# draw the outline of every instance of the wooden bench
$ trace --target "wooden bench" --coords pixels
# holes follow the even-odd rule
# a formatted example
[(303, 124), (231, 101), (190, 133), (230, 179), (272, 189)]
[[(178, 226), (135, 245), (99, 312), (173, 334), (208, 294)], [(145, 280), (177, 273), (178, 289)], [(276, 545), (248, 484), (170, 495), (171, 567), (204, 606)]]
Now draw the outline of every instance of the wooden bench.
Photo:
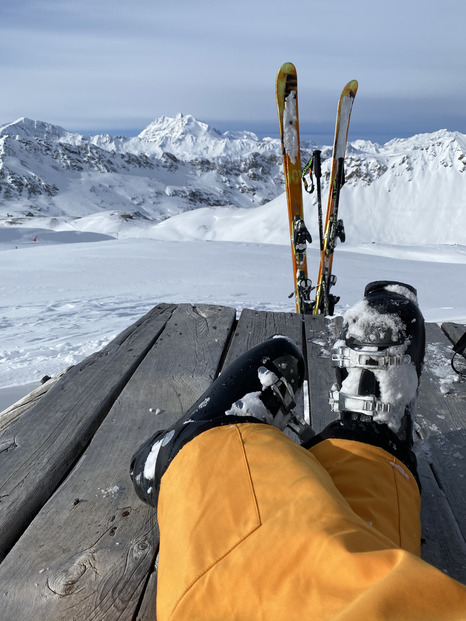
[[(158, 542), (155, 513), (136, 498), (128, 472), (132, 452), (158, 428), (165, 428), (180, 416), (203, 392), (224, 366), (244, 351), (274, 334), (288, 335), (302, 348), (308, 362), (309, 375), (306, 389), (300, 397), (299, 410), (310, 415), (314, 429), (319, 432), (332, 418), (326, 397), (334, 376), (330, 358), (331, 345), (338, 333), (338, 321), (294, 314), (243, 310), (238, 320), (235, 308), (160, 304), (102, 349), (65, 373), (38, 400), (0, 415), (0, 583), (3, 621), (136, 620), (155, 619), (156, 565)], [(451, 343), (446, 334), (454, 338), (465, 330), (463, 325), (427, 325), (428, 349), (418, 405), (417, 449), (423, 493), (423, 557), (452, 576), (466, 583), (466, 383), (453, 382), (447, 371), (451, 354)]]

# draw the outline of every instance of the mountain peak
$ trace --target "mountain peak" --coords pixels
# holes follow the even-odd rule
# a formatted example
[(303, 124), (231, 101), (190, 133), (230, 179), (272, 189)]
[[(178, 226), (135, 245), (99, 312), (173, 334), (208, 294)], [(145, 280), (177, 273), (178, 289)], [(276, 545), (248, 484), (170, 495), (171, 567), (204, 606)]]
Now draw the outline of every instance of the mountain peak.
[(21, 117), (14, 122), (1, 126), (0, 127), (0, 136), (9, 135), (18, 138), (27, 139), (40, 138), (46, 140), (57, 140), (72, 135), (67, 131), (59, 126), (41, 121), (37, 121), (26, 117)]
[(198, 120), (194, 116), (178, 113), (174, 118), (165, 116), (158, 117), (138, 135), (137, 140), (141, 143), (135, 148), (148, 150), (152, 153), (160, 156), (163, 152), (169, 152), (186, 159), (187, 153), (191, 159), (198, 157), (213, 157), (218, 156), (237, 157), (241, 154), (256, 151), (259, 138), (251, 132), (228, 132), (222, 133), (208, 124)]
[(173, 140), (181, 140), (189, 135), (196, 138), (205, 137), (217, 138), (221, 137), (221, 133), (204, 122), (197, 120), (194, 116), (178, 113), (175, 118), (164, 116), (157, 118), (142, 131), (138, 137), (141, 139), (149, 141), (157, 141), (169, 134)]

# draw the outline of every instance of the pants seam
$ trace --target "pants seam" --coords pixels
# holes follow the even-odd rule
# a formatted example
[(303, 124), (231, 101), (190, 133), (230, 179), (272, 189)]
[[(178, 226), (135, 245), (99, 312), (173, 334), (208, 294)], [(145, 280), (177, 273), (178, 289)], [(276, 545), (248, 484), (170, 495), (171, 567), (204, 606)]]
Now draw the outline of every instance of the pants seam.
[(400, 495), (398, 481), (397, 477), (399, 476), (396, 471), (396, 467), (397, 465), (396, 460), (393, 462), (388, 462), (389, 467), (392, 469), (392, 473), (393, 477), (396, 494), (397, 510), (397, 520), (398, 540), (398, 544), (401, 549), (402, 547), (402, 539), (401, 518), (401, 514)]

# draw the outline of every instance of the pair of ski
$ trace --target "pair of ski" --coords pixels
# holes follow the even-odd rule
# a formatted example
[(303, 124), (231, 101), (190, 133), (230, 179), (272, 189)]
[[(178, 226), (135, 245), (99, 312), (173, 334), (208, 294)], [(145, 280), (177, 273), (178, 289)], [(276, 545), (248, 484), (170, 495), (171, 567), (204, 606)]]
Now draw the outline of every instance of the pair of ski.
[[(320, 164), (320, 151), (314, 151), (311, 161), (302, 172), (301, 165), (296, 69), (292, 63), (284, 63), (278, 73), (276, 83), (276, 92), (283, 160), (291, 241), (296, 304), (297, 313), (332, 315), (338, 298), (329, 292), (337, 280), (332, 273), (333, 257), (337, 239), (344, 241), (344, 232), (342, 220), (338, 218), (340, 191), (344, 183), (344, 160), (351, 112), (358, 85), (356, 80), (350, 81), (342, 91), (338, 105), (326, 217), (323, 223), (320, 184), (321, 175)], [(304, 221), (302, 189), (303, 176), (308, 172), (316, 177), (320, 248), (320, 261), (315, 300), (311, 300), (312, 283), (308, 276), (306, 252), (307, 244), (312, 241)]]

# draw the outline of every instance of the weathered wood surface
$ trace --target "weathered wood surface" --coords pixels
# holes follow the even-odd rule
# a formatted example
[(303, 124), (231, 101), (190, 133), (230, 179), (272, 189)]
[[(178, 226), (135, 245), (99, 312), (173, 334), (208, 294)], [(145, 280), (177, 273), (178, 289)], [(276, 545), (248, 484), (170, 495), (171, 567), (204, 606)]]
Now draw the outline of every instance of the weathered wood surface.
[(8, 427), (0, 438), (0, 559), (4, 556), (33, 517), (41, 508), (80, 456), (137, 366), (162, 329), (175, 307), (164, 305), (156, 309), (123, 333), (101, 351), (70, 369), (41, 400)]
[(22, 414), (28, 410), (44, 396), (55, 384), (66, 371), (64, 371), (56, 376), (49, 379), (27, 395), (5, 410), (0, 413), (0, 434), (13, 422), (19, 418)]
[[(133, 619), (156, 554), (155, 513), (136, 499), (128, 473), (130, 460), (134, 451), (155, 429), (169, 425), (205, 390), (217, 373), (224, 346), (235, 318), (235, 310), (206, 307), (195, 309), (181, 304), (168, 319), (165, 312), (163, 331), (117, 399), (74, 469), (29, 527), (0, 567), (0, 583), (8, 592), (3, 618), (12, 620), (20, 618), (78, 620), (101, 619)], [(39, 541), (41, 549), (40, 554), (30, 556)], [(23, 598), (27, 588), (27, 601)]]
[[(158, 537), (155, 512), (137, 500), (128, 473), (130, 459), (135, 449), (157, 429), (167, 427), (198, 398), (223, 367), (247, 349), (277, 333), (291, 337), (304, 351), (308, 366), (308, 391), (299, 398), (298, 410), (303, 414), (309, 402), (314, 430), (319, 431), (334, 418), (329, 410), (326, 393), (335, 376), (330, 363), (331, 345), (340, 331), (338, 323), (319, 317), (302, 318), (293, 313), (274, 313), (244, 310), (237, 322), (235, 309), (214, 306), (160, 305), (112, 342), (106, 349), (69, 370), (40, 401), (10, 424), (0, 436), (0, 532), (4, 558), (0, 566), (0, 587), (2, 595), (2, 619), (9, 621), (28, 619), (53, 621), (134, 619), (144, 621), (154, 618)], [(446, 371), (452, 346), (437, 326), (428, 326), (429, 345), (418, 408), (419, 421), (417, 450), (423, 491), (423, 557), (453, 576), (466, 582), (464, 479), (465, 470), (466, 382), (455, 382)]]
[[(465, 493), (466, 477), (466, 384), (455, 375), (450, 366), (452, 352), (451, 343), (445, 336), (440, 327), (434, 324), (426, 325), (427, 339), (425, 366), (421, 381), (417, 412), (417, 432), (420, 438), (417, 447), (423, 486), (423, 520), (426, 551), (423, 556), (437, 566), (439, 557), (446, 553), (450, 555), (450, 564), (446, 560), (443, 568), (466, 583), (466, 497)], [(447, 524), (450, 545), (442, 549), (445, 543), (438, 533), (439, 528)]]
[(443, 331), (452, 343), (452, 344), (456, 344), (465, 332), (465, 326), (455, 323), (450, 322), (442, 323), (442, 329)]
[(321, 432), (335, 418), (330, 410), (328, 402), (329, 389), (335, 381), (335, 373), (331, 363), (331, 348), (338, 336), (341, 326), (341, 318), (330, 322), (322, 316), (305, 316), (304, 320), (306, 339), (305, 353), (307, 358), (308, 372), (308, 380), (310, 396), (310, 406), (313, 430), (317, 433)]

